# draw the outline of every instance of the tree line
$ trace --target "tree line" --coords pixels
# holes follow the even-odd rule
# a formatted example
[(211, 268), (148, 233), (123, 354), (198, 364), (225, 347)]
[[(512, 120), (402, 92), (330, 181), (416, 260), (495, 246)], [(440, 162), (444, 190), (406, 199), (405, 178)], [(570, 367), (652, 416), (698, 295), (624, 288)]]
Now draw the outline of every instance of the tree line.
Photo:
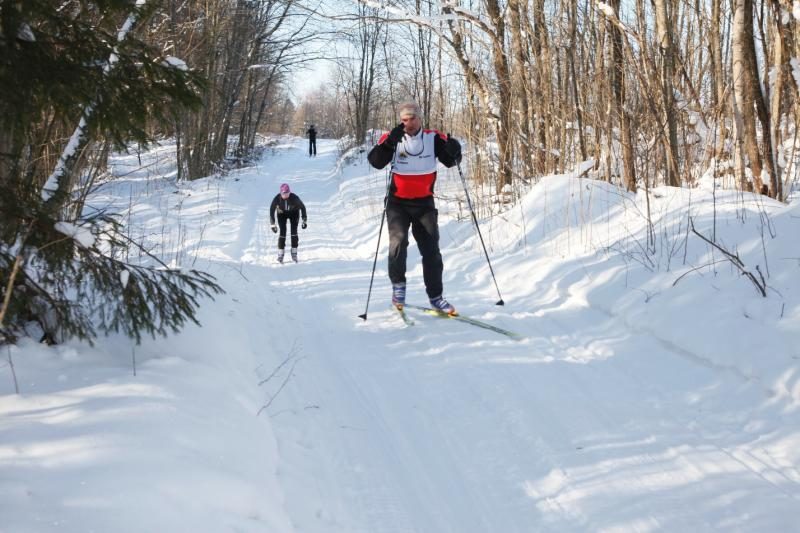
[(786, 200), (789, 185), (797, 181), (800, 60), (800, 6), (789, 0), (570, 0), (463, 0), (455, 1), (403, 0), (390, 3), (361, 0), (349, 14), (334, 14), (351, 44), (338, 55), (339, 72), (335, 90), (326, 89), (347, 119), (356, 140), (370, 127), (387, 128), (393, 123), (391, 112), (397, 102), (409, 96), (419, 101), (431, 126), (458, 133), (469, 141), (472, 178), (494, 183), (497, 192), (516, 190), (540, 176), (573, 168), (581, 160), (593, 159), (595, 173), (632, 191), (657, 185), (693, 186), (702, 172), (713, 166), (716, 178), (730, 186)]

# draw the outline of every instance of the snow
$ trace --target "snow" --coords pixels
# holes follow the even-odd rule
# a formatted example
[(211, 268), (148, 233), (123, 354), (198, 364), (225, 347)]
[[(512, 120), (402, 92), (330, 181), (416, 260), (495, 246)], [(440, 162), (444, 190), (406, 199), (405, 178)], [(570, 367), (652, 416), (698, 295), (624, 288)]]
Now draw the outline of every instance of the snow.
[(76, 225), (72, 223), (64, 221), (60, 221), (55, 224), (54, 228), (61, 233), (73, 239), (78, 244), (83, 247), (88, 248), (94, 245), (95, 241), (95, 238), (90, 229)]
[(61, 154), (53, 171), (42, 188), (41, 197), (45, 202), (50, 200), (57, 191), (68, 160), (76, 154), (85, 136), (88, 124), (87, 117), (91, 116), (94, 110), (94, 105), (87, 105), (84, 109), (78, 125), (71, 135), (70, 139)]
[(163, 60), (162, 64), (167, 67), (172, 68), (183, 71), (188, 71), (188, 67), (186, 63), (182, 60), (173, 56), (168, 56)]
[[(336, 158), (336, 141), (318, 140), (319, 157), (308, 159), (303, 139), (284, 138), (254, 167), (191, 182), (175, 182), (171, 146), (113, 159), (115, 180), (96, 190), (88, 203), (124, 213), (132, 239), (168, 263), (212, 272), (227, 293), (203, 304), (197, 325), (169, 338), (145, 339), (139, 347), (119, 336), (47, 347), (29, 339), (2, 350), (2, 359), (13, 364), (21, 393), (15, 395), (10, 363), (0, 370), (0, 532), (405, 532), (796, 531), (800, 518), (800, 292), (798, 288), (800, 206), (720, 189), (653, 189), (650, 198), (653, 243), (649, 244), (646, 199), (576, 173), (544, 178), (513, 207), (496, 217), (479, 216), (482, 231), (506, 306), (500, 307), (487, 263), (465, 207), (461, 182), (455, 170), (442, 170), (437, 185), (446, 296), (462, 313), (522, 334), (520, 342), (462, 323), (411, 312), (416, 324), (407, 328), (389, 307), (385, 233), (382, 237), (367, 321), (363, 321), (382, 208), (386, 172), (368, 170), (363, 153), (354, 152), (348, 165)], [(269, 229), (267, 208), (281, 183), (286, 181), (308, 206), (308, 230), (301, 230), (299, 264), (276, 264), (276, 239)], [(767, 277), (767, 299), (717, 251), (687, 229), (690, 216), (696, 230), (738, 254), (746, 267)], [(418, 251), (409, 246), (408, 301), (425, 304)]]
[[(790, 58), (790, 64), (792, 71), (792, 75), (795, 82), (800, 92), (800, 58)], [(800, 17), (797, 18), (800, 20)]]
[[(386, 4), (384, 1), (366, 0), (359, 0), (363, 5), (378, 11), (382, 11), (393, 17), (397, 18), (401, 20), (405, 20), (429, 27), (435, 31), (438, 22), (444, 22), (450, 20), (458, 20), (458, 17), (452, 14), (442, 14), (422, 16), (416, 14), (404, 8)], [(447, 5), (453, 10), (459, 9), (454, 5)], [(472, 14), (464, 9), (463, 13), (468, 14)]]
[(36, 42), (36, 38), (34, 33), (30, 26), (26, 23), (22, 23), (19, 27), (17, 34), (17, 38), (23, 41), (32, 42)]
[(129, 280), (130, 276), (130, 272), (126, 270), (124, 270), (120, 272), (120, 281), (123, 288), (127, 287)]
[(598, 10), (602, 12), (605, 16), (612, 19), (616, 18), (616, 13), (614, 8), (604, 2), (597, 1), (596, 3)]

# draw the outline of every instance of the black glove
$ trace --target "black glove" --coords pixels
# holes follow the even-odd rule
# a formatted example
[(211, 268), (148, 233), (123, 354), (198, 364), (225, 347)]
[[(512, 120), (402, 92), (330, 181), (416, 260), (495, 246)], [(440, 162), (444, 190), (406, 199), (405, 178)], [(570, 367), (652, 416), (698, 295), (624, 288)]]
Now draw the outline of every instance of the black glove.
[(302, 222), (301, 228), (304, 229), (308, 228), (307, 227), (307, 221), (304, 219)]
[(271, 229), (273, 233), (277, 233), (278, 231), (278, 230), (277, 226), (273, 223), (272, 225), (271, 223)]
[(399, 123), (395, 128), (391, 130), (385, 142), (391, 147), (395, 147), (403, 138), (405, 134), (405, 127), (403, 123)]
[(444, 147), (445, 152), (455, 161), (459, 164), (462, 158), (461, 147), (460, 143), (454, 138), (453, 138), (448, 135), (448, 138)]

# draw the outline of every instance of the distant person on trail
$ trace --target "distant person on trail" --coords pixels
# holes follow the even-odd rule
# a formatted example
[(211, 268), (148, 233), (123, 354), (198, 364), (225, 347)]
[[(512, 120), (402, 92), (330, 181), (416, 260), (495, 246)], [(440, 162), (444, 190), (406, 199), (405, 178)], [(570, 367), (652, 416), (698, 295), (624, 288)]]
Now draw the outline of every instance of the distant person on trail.
[(385, 200), (385, 211), (389, 234), (388, 272), (392, 287), (392, 304), (401, 310), (405, 304), (406, 288), (406, 269), (409, 226), (417, 244), (422, 257), (423, 275), (427, 295), (433, 308), (451, 315), (457, 315), (455, 308), (444, 298), (442, 281), (443, 263), (439, 247), (438, 211), (435, 206), (433, 191), (437, 173), (437, 160), (449, 168), (461, 161), (461, 146), (458, 141), (435, 130), (422, 129), (421, 109), (414, 101), (399, 105), (398, 114), (401, 122), (388, 133), (384, 133), (368, 155), (368, 160), (373, 167), (381, 169), (392, 163), (388, 196)]
[(311, 124), (309, 129), (306, 132), (309, 139), (309, 156), (316, 156), (317, 152), (316, 147), (316, 138), (317, 132), (315, 129), (314, 124)]
[[(283, 263), (286, 239), (286, 224), (288, 219), (291, 225), (291, 257), (294, 262), (298, 262), (298, 246), (299, 242), (298, 231), (298, 223), (302, 217), (302, 230), (307, 228), (307, 216), (306, 207), (298, 196), (291, 192), (289, 185), (285, 183), (280, 185), (279, 193), (274, 198), (271, 204), (269, 212), (271, 230), (276, 234), (280, 228), (278, 243), (278, 253), (277, 258), (278, 262)], [(277, 211), (277, 227), (275, 216)]]

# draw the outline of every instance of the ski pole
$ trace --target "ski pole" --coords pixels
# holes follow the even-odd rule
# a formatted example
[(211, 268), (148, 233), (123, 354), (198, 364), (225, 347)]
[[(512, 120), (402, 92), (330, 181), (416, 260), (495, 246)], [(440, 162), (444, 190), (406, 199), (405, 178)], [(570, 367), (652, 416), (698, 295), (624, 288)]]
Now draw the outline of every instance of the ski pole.
[(386, 210), (391, 183), (391, 178), (394, 167), (396, 154), (396, 149), (392, 159), (391, 166), (387, 180), (387, 185), (384, 200), (384, 204), (376, 248), (372, 269), (365, 310), (365, 312), (358, 317), (365, 321), (366, 321), (374, 278), (382, 233), (382, 230), (386, 216)]
[(474, 210), (470, 198), (466, 181), (459, 163), (457, 160), (457, 167), (465, 193), (469, 209), (487, 261), (498, 295), (500, 299), (495, 305), (504, 305), (504, 302), (500, 293), (499, 287), (489, 258)]

